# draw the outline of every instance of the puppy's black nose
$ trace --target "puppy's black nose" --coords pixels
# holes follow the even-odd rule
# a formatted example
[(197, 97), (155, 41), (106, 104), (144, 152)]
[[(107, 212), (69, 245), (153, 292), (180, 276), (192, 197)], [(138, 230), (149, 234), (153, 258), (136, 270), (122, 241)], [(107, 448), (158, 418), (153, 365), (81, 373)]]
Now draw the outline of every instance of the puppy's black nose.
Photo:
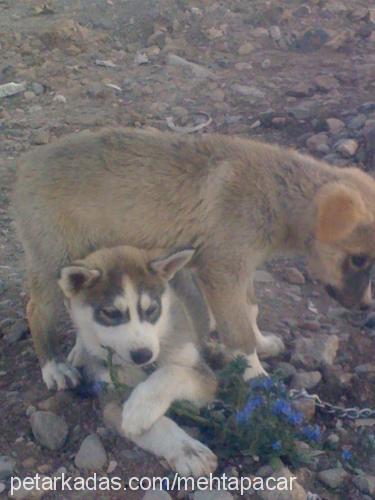
[(140, 365), (144, 364), (148, 362), (152, 359), (153, 354), (150, 350), (146, 348), (144, 348), (137, 350), (129, 352), (132, 359), (136, 364)]
[(331, 298), (336, 299), (337, 299), (337, 295), (336, 290), (330, 285), (328, 285), (325, 287), (326, 291)]

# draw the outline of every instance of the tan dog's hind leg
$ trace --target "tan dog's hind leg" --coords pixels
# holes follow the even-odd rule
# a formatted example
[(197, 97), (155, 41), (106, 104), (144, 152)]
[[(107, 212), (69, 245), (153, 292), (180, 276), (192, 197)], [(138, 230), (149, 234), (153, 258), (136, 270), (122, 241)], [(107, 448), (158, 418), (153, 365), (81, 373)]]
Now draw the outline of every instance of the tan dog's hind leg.
[(259, 329), (257, 323), (257, 318), (259, 311), (258, 305), (253, 304), (249, 303), (250, 313), (250, 319), (252, 326), (256, 339), (257, 351), (261, 358), (265, 358), (279, 355), (279, 354), (285, 350), (285, 347), (282, 339), (275, 335), (270, 335), (264, 336)]
[(64, 363), (59, 363), (55, 358), (55, 346), (56, 338), (54, 339), (56, 332), (55, 330), (59, 309), (55, 299), (56, 293), (53, 289), (49, 290), (44, 283), (44, 287), (42, 291), (37, 287), (33, 286), (30, 292), (30, 298), (26, 309), (27, 317), (36, 352), (42, 369), (42, 377), (49, 390), (56, 386), (58, 390), (67, 388), (68, 385), (73, 386), (77, 385), (79, 381), (79, 374), (77, 370), (70, 366)]

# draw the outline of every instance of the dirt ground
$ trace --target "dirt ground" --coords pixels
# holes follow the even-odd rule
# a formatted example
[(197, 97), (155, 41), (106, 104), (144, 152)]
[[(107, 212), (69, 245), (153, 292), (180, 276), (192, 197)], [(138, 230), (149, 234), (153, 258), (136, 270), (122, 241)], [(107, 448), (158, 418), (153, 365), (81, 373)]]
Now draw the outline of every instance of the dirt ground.
[[(201, 131), (236, 134), (296, 148), (343, 167), (353, 163), (371, 173), (375, 167), (375, 5), (369, 0), (224, 0), (74, 0), (28, 1), (0, 0), (0, 86), (9, 82), (26, 82), (25, 91), (0, 99), (0, 407), (1, 417), (0, 454), (14, 457), (16, 475), (53, 474), (62, 466), (70, 474), (78, 474), (73, 458), (85, 436), (94, 431), (100, 434), (109, 459), (118, 463), (113, 474), (123, 477), (166, 474), (160, 462), (104, 429), (96, 401), (79, 399), (69, 393), (50, 395), (43, 384), (29, 334), (18, 320), (23, 320), (26, 293), (23, 284), (22, 251), (14, 233), (10, 209), (10, 197), (18, 156), (29, 149), (54, 141), (66, 133), (108, 125), (147, 126), (168, 130), (171, 117), (175, 126), (195, 126), (210, 117), (213, 122)], [(289, 350), (268, 365), (272, 371), (281, 362), (290, 362), (297, 337), (317, 335), (316, 331), (337, 335), (341, 343), (334, 363), (321, 367), (322, 381), (312, 390), (328, 401), (344, 406), (375, 407), (375, 337), (371, 328), (363, 326), (367, 313), (345, 311), (327, 297), (323, 289), (308, 276), (303, 260), (281, 257), (267, 266), (267, 279), (258, 282), (261, 330), (282, 335)], [(316, 421), (322, 425), (326, 434), (339, 433), (340, 445), (336, 454), (323, 456), (316, 468), (304, 467), (296, 473), (305, 490), (329, 499), (370, 499), (375, 490), (375, 458), (362, 443), (374, 436), (374, 418), (362, 425), (317, 413)], [(50, 409), (66, 418), (70, 431), (66, 446), (55, 452), (41, 447), (32, 436), (29, 416), (35, 408)], [(317, 472), (337, 466), (343, 445), (358, 457), (357, 471), (349, 470), (347, 481), (335, 490), (317, 479)], [(44, 498), (124, 498), (123, 494), (54, 493)], [(360, 488), (353, 479), (358, 472), (373, 478), (372, 489)], [(73, 336), (67, 331), (61, 344), (66, 352)], [(143, 498), (143, 492), (126, 493), (126, 498)], [(305, 279), (295, 280), (295, 267), (301, 271)]]

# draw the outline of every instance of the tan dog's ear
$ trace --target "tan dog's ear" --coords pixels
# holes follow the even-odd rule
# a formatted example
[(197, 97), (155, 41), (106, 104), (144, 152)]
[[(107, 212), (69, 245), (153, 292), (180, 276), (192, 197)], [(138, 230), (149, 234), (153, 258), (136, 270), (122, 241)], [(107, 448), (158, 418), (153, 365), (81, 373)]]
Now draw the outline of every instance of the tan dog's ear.
[(162, 257), (157, 258), (149, 263), (149, 267), (150, 271), (159, 275), (164, 279), (168, 280), (172, 279), (176, 272), (187, 264), (191, 259), (195, 253), (195, 249), (188, 248), (186, 249), (175, 250), (174, 252)]
[(321, 189), (316, 198), (317, 210), (316, 233), (316, 238), (323, 243), (332, 243), (343, 239), (351, 234), (356, 227), (360, 224), (370, 223), (373, 220), (371, 214), (367, 211), (363, 201), (358, 191), (339, 183), (333, 183), (325, 186)]
[(80, 266), (70, 266), (62, 269), (61, 272), (60, 279), (58, 280), (58, 284), (67, 298), (71, 298), (72, 297), (84, 288), (87, 288), (94, 284), (94, 283), (100, 275), (100, 271), (93, 269), (88, 269), (84, 267)]

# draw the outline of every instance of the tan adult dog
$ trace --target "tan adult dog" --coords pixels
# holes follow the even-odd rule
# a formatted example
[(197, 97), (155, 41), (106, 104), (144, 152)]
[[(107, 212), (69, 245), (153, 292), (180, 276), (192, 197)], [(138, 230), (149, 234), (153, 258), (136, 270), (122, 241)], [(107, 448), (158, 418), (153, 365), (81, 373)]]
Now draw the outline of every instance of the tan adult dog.
[(75, 383), (76, 375), (68, 364), (56, 362), (52, 341), (55, 336), (56, 314), (60, 300), (56, 280), (60, 268), (98, 248), (126, 244), (142, 248), (192, 246), (197, 250), (191, 264), (196, 268), (201, 287), (216, 320), (219, 332), (229, 348), (244, 350), (249, 356), (248, 378), (264, 372), (256, 353), (276, 354), (283, 345), (276, 337), (263, 337), (256, 326), (256, 301), (252, 280), (253, 271), (276, 251), (293, 250), (306, 254), (331, 295), (348, 308), (369, 301), (369, 272), (375, 257), (375, 181), (357, 168), (336, 168), (294, 151), (249, 140), (215, 135), (184, 137), (169, 133), (114, 128), (71, 135), (54, 144), (36, 149), (21, 159), (15, 193), (16, 219), (26, 255), (30, 294), (27, 310), (30, 326), (46, 385), (64, 387), (61, 381), (68, 377)]

